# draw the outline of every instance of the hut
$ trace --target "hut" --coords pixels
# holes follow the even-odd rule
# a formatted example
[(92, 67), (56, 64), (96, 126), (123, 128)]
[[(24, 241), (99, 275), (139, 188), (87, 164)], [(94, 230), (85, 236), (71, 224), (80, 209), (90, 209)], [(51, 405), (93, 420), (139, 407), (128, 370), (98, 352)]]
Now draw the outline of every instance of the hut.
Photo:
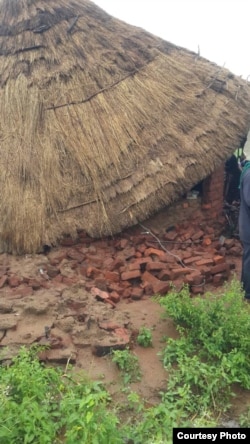
[(74, 236), (82, 229), (94, 238), (117, 233), (144, 220), (161, 209), (169, 205), (218, 168), (242, 142), (250, 126), (250, 86), (246, 81), (196, 54), (159, 38), (141, 29), (115, 19), (89, 0), (0, 0), (0, 251), (18, 254), (39, 251), (43, 245), (56, 245), (65, 234)]

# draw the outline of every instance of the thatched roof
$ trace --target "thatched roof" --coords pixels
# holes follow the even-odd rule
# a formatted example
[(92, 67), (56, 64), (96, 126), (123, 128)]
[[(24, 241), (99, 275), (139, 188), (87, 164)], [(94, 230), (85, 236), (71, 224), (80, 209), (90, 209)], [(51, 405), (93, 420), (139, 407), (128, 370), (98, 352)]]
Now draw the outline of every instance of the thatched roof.
[(0, 222), (0, 241), (1, 251), (20, 253), (37, 251), (44, 244), (53, 245), (66, 233), (74, 235), (79, 228), (96, 237), (114, 233), (145, 219), (164, 206), (169, 204), (205, 177), (238, 147), (250, 127), (250, 87), (247, 82), (197, 55), (111, 17), (89, 0), (0, 0)]

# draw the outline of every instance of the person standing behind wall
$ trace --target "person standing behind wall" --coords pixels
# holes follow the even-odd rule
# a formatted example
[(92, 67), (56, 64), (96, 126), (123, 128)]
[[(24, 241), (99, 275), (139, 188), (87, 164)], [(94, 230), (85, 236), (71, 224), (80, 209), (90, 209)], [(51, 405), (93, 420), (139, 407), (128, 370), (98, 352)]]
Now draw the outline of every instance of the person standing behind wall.
[(240, 239), (242, 243), (243, 247), (242, 268), (242, 272), (241, 279), (243, 288), (245, 295), (246, 301), (250, 303), (250, 161), (247, 161), (244, 166), (241, 174), (240, 181), (240, 202), (239, 225), (239, 231)]

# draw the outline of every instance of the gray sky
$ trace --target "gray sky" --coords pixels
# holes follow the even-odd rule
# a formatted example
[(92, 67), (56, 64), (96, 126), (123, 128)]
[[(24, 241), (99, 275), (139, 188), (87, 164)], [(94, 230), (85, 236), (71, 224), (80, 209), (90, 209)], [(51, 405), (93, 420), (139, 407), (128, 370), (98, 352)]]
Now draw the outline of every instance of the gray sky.
[(154, 34), (170, 42), (196, 52), (200, 49), (200, 55), (218, 64), (227, 68), (234, 73), (245, 78), (250, 77), (250, 0), (92, 0), (99, 6), (112, 15), (128, 23), (141, 27)]

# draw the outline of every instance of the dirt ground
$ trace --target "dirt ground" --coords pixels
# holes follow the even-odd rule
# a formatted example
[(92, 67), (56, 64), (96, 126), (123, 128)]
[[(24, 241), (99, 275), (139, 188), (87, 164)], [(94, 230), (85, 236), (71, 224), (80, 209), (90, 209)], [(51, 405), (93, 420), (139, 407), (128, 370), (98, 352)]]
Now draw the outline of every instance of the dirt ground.
[[(159, 402), (159, 392), (166, 387), (167, 375), (162, 365), (159, 354), (164, 346), (164, 337), (177, 337), (176, 329), (170, 319), (162, 319), (163, 311), (159, 304), (150, 296), (144, 295), (140, 300), (122, 299), (115, 305), (105, 303), (100, 293), (86, 290), (86, 281), (81, 277), (71, 285), (67, 285), (55, 280), (53, 285), (36, 286), (36, 277), (38, 272), (43, 275), (48, 261), (46, 254), (18, 257), (2, 254), (0, 258), (0, 313), (0, 360), (5, 364), (9, 362), (21, 345), (41, 344), (50, 346), (40, 357), (46, 361), (66, 366), (69, 361), (74, 365), (76, 370), (82, 370), (91, 378), (103, 381), (117, 403), (121, 397), (121, 375), (117, 367), (112, 361), (108, 352), (113, 348), (120, 348), (129, 345), (134, 353), (138, 356), (142, 377), (140, 381), (131, 384), (131, 388), (137, 392), (149, 406)], [(228, 420), (238, 417), (250, 402), (250, 393), (245, 391), (238, 391)], [(152, 329), (153, 347), (144, 348), (137, 345), (135, 339), (139, 329), (144, 326)], [(236, 277), (240, 277), (241, 257), (233, 257)], [(25, 280), (34, 280), (30, 292), (24, 285)], [(66, 272), (67, 279), (71, 278), (72, 268)], [(7, 286), (5, 277), (8, 273), (11, 277)], [(21, 276), (22, 282), (14, 282)], [(211, 287), (207, 286), (206, 291), (210, 291)]]

